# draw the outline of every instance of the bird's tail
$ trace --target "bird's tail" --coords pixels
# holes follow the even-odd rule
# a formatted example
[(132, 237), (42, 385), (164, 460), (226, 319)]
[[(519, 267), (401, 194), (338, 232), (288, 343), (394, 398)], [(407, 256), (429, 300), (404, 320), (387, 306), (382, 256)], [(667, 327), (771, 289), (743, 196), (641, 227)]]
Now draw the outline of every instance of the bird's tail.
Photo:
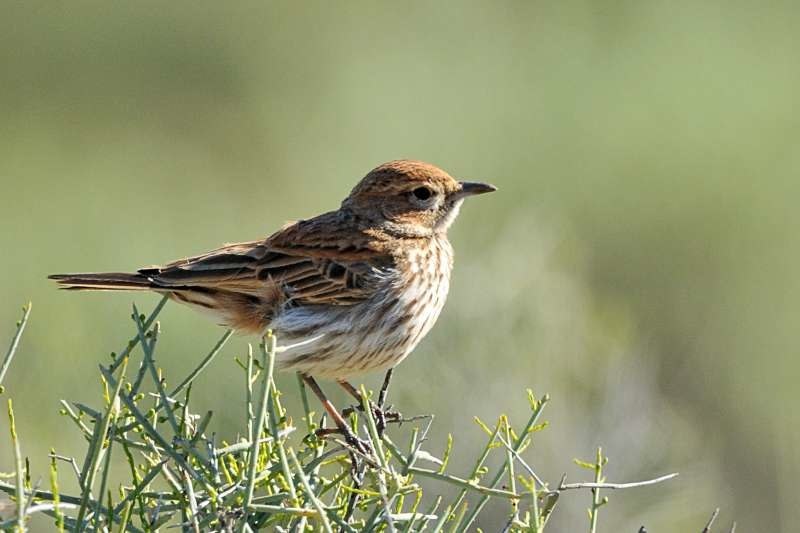
[(154, 288), (154, 285), (149, 278), (139, 273), (79, 273), (77, 274), (57, 274), (48, 276), (48, 278), (54, 280), (60, 285), (62, 289), (73, 290), (148, 290)]

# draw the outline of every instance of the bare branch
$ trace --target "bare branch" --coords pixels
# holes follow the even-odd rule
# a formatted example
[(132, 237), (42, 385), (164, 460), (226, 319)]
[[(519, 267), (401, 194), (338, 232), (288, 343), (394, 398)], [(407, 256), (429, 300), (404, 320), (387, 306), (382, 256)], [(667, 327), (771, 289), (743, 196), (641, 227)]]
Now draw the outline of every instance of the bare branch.
[(525, 462), (517, 451), (499, 434), (496, 437), (517, 460), (534, 480), (542, 487), (546, 487), (546, 485), (530, 466)]
[(563, 476), (557, 491), (589, 488), (590, 489), (623, 489), (639, 487), (651, 485), (663, 482), (677, 477), (679, 475), (677, 472), (662, 476), (653, 479), (635, 482), (623, 483), (596, 483), (592, 482), (578, 483), (565, 483), (566, 476)]
[(712, 524), (716, 519), (721, 509), (717, 508), (716, 508), (712, 514), (709, 520), (704, 528), (701, 533), (710, 533)]

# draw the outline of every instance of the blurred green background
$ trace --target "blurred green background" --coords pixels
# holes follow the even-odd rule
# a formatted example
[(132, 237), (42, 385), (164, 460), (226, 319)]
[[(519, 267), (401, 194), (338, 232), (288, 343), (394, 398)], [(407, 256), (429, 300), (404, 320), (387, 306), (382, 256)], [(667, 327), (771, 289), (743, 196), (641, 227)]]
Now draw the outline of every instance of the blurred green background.
[[(406, 413), (434, 411), (439, 415), (431, 447), (443, 446), (448, 431), (456, 435), (456, 453), (468, 460), (482, 440), (470, 418), (507, 412), (520, 424), (526, 412), (525, 387), (551, 395), (550, 426), (527, 457), (554, 484), (565, 471), (573, 482), (586, 475), (570, 462), (573, 456), (589, 457), (599, 443), (610, 457), (609, 479), (626, 482), (678, 470), (680, 479), (660, 486), (613, 494), (601, 517), (602, 531), (699, 531), (713, 508), (722, 507), (720, 528), (737, 519), (741, 531), (791, 531), (800, 520), (795, 481), (800, 475), (800, 410), (796, 409), (800, 240), (797, 233), (800, 156), (800, 5), (794, 2), (383, 2), (208, 4), (187, 3), (6, 3), (0, 18), (0, 247), (2, 254), (0, 343), (5, 346), (23, 303), (34, 300), (33, 318), (5, 385), (17, 406), (20, 434), (35, 471), (45, 476), (49, 446), (70, 454), (82, 449), (78, 434), (58, 413), (58, 399), (97, 401), (96, 364), (131, 335), (130, 294), (74, 294), (57, 291), (44, 277), (53, 272), (130, 269), (269, 234), (286, 221), (335, 208), (358, 179), (381, 161), (408, 157), (432, 161), (459, 177), (492, 181), (501, 192), (467, 204), (451, 235), (457, 255), (451, 296), (437, 327), (397, 372), (391, 399)], [(159, 362), (170, 376), (183, 376), (223, 332), (201, 316), (170, 304), (162, 316), (164, 331)], [(231, 359), (245, 349), (247, 338), (234, 341), (194, 391), (200, 406), (216, 410), (220, 433), (235, 431), (241, 419), (241, 375)], [(588, 495), (569, 494), (560, 504), (555, 531), (585, 529)], [(480, 524), (488, 531), (499, 530), (504, 516), (498, 509)], [(156, 296), (134, 295), (143, 310), (157, 303)], [(10, 470), (9, 446), (1, 444), (0, 466)], [(293, 375), (280, 378), (288, 394), (294, 394)], [(0, 429), (8, 443), (5, 416)]]

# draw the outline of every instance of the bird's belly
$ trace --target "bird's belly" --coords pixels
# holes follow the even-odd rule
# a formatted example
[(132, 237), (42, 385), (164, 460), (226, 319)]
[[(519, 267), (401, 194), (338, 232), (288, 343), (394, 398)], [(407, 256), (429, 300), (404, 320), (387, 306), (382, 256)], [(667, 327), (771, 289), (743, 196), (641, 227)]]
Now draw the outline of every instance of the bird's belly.
[(448, 283), (444, 281), (427, 286), (407, 286), (401, 291), (390, 288), (379, 291), (371, 298), (359, 304), (344, 307), (322, 306), (309, 306), (286, 309), (276, 317), (271, 325), (278, 338), (278, 346), (289, 347), (280, 354), (277, 362), (279, 369), (299, 371), (318, 377), (330, 379), (344, 379), (364, 372), (387, 369), (396, 365), (406, 357), (433, 326), (440, 313), (447, 295)]

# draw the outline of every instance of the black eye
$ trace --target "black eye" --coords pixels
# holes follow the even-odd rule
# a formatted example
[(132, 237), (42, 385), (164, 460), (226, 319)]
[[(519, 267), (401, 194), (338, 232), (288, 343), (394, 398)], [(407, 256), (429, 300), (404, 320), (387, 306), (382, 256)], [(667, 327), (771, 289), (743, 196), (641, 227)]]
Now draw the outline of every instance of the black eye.
[(432, 192), (429, 188), (425, 187), (418, 187), (412, 191), (413, 195), (420, 200), (428, 200), (432, 196)]

